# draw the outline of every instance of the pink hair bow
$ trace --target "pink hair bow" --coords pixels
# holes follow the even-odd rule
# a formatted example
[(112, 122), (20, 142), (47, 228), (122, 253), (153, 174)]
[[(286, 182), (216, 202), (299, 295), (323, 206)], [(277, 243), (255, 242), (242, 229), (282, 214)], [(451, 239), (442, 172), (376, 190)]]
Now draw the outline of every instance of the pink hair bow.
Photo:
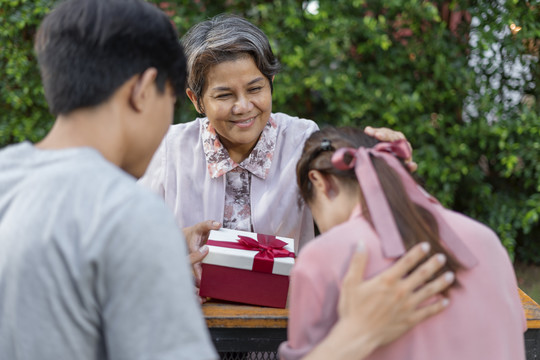
[[(370, 155), (384, 159), (388, 165), (396, 171), (400, 178), (410, 199), (415, 203), (430, 211), (437, 221), (439, 229), (439, 235), (449, 251), (455, 256), (464, 267), (470, 268), (476, 265), (478, 261), (461, 239), (446, 222), (441, 215), (439, 205), (430, 201), (430, 200), (404, 168), (397, 158), (406, 159), (411, 158), (411, 150), (406, 140), (399, 140), (391, 143), (385, 142), (379, 143), (373, 148), (361, 147), (357, 149), (351, 148), (340, 148), (332, 155), (332, 164), (339, 170), (355, 169), (356, 176), (363, 191), (375, 230), (381, 239), (383, 253), (388, 258), (395, 258), (401, 256), (405, 253), (404, 245), (387, 200), (381, 186), (376, 172), (371, 162)], [(350, 162), (346, 164), (345, 159), (347, 155), (352, 158)]]

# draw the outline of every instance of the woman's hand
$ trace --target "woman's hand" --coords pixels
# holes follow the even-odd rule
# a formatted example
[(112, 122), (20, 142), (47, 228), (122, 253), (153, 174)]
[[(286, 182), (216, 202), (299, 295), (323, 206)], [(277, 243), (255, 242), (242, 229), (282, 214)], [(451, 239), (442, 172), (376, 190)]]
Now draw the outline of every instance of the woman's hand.
[[(431, 281), (426, 283), (441, 267), (445, 262), (444, 256), (435, 255), (407, 276), (410, 271), (425, 258), (429, 250), (428, 244), (419, 244), (413, 248), (391, 267), (380, 274), (368, 280), (363, 281), (363, 274), (368, 259), (362, 245), (353, 258), (343, 283), (338, 306), (339, 320), (326, 338), (309, 354), (303, 359), (307, 360), (326, 359), (332, 357), (342, 359), (362, 359), (370, 354), (375, 348), (394, 341), (421, 321), (442, 311), (448, 305), (448, 299), (436, 296), (451, 285), (454, 275), (447, 273)], [(423, 304), (427, 300), (434, 300)]]
[(202, 272), (202, 268), (200, 263), (204, 257), (208, 254), (208, 247), (205, 245), (208, 239), (209, 232), (212, 230), (217, 230), (222, 226), (219, 222), (208, 220), (183, 229), (184, 236), (185, 236), (189, 253), (190, 263), (192, 264), (196, 287), (199, 287)]
[[(387, 142), (391, 142), (403, 139), (407, 140), (403, 133), (398, 131), (393, 130), (388, 128), (374, 128), (370, 126), (364, 127), (364, 132), (368, 135), (376, 138), (377, 140)], [(404, 160), (407, 167), (411, 173), (416, 171), (418, 166), (413, 160), (411, 155), (411, 158)], [(412, 147), (409, 141), (408, 143), (412, 154)]]
[[(190, 227), (183, 228), (183, 232), (185, 237), (189, 253), (189, 260), (191, 264), (195, 282), (195, 291), (198, 297), (199, 292), (202, 270), (201, 262), (208, 253), (209, 250), (206, 244), (210, 230), (218, 230), (221, 226), (221, 224), (215, 221), (210, 220), (198, 223)], [(202, 305), (207, 299), (199, 296), (199, 300)]]

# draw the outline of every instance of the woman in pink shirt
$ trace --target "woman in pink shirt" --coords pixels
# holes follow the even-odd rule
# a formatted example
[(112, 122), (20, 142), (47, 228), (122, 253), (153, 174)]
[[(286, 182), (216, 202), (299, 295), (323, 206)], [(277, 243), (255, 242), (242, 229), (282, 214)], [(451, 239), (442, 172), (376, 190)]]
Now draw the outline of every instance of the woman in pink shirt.
[(341, 283), (357, 243), (360, 239), (370, 257), (364, 276), (369, 279), (387, 268), (408, 249), (419, 242), (428, 242), (433, 252), (445, 258), (446, 262), (439, 274), (455, 280), (453, 286), (443, 295), (449, 299), (449, 305), (445, 311), (421, 323), (393, 343), (376, 349), (367, 359), (455, 360), (482, 359), (525, 359), (523, 334), (526, 324), (511, 263), (505, 250), (492, 230), (465, 216), (446, 209), (417, 185), (400, 161), (410, 156), (410, 149), (406, 142), (379, 143), (360, 130), (329, 128), (313, 133), (307, 141), (297, 167), (297, 180), (303, 198), (310, 208), (322, 235), (305, 246), (298, 259), (292, 274), (288, 341), (280, 346), (280, 355), (287, 360), (301, 358), (326, 336), (338, 318), (337, 308)]

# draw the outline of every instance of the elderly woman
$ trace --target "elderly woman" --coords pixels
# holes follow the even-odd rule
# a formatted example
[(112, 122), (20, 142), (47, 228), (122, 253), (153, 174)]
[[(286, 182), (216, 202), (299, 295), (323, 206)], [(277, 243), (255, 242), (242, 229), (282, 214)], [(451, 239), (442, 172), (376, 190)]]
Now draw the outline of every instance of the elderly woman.
[[(172, 126), (161, 145), (141, 182), (161, 195), (176, 215), (180, 227), (189, 227), (206, 220), (222, 222), (222, 227), (295, 238), (297, 249), (314, 237), (314, 226), (310, 211), (302, 204), (298, 204), (298, 193), (295, 182), (295, 167), (305, 141), (318, 127), (313, 121), (272, 112), (273, 79), (281, 67), (273, 53), (266, 35), (258, 28), (243, 18), (230, 15), (221, 15), (196, 25), (188, 31), (183, 40), (188, 62), (188, 74), (187, 95), (202, 117), (191, 122)], [(393, 140), (403, 134), (382, 129), (382, 140)], [(192, 240), (190, 251), (195, 250), (201, 245)]]

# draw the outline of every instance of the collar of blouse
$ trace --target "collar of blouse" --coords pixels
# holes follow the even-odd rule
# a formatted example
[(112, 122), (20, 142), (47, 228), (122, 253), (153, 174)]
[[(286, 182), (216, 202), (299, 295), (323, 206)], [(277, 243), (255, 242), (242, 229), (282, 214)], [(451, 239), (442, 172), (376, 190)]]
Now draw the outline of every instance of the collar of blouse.
[(276, 144), (277, 136), (277, 125), (271, 117), (262, 132), (260, 137), (256, 145), (248, 157), (239, 164), (231, 159), (228, 152), (219, 139), (218, 135), (208, 119), (205, 119), (203, 125), (202, 139), (205, 156), (209, 173), (212, 178), (217, 178), (223, 175), (239, 166), (256, 176), (262, 179), (266, 179), (271, 166)]

